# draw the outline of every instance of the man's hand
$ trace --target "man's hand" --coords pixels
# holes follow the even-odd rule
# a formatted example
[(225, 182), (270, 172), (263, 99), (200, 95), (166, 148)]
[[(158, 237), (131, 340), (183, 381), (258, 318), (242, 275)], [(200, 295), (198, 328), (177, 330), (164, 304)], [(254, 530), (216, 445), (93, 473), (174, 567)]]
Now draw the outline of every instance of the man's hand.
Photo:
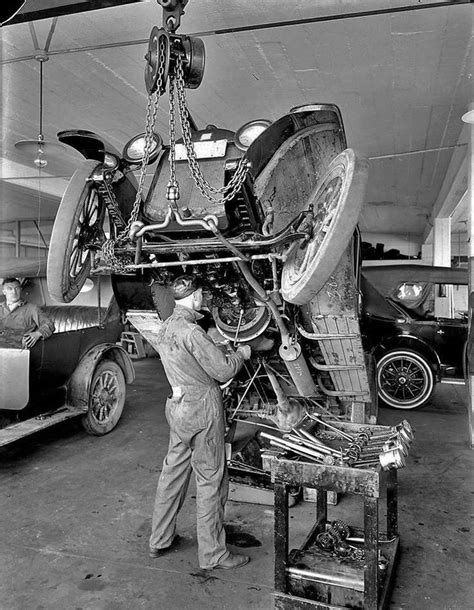
[(244, 359), (244, 360), (248, 360), (250, 358), (251, 354), (251, 349), (249, 345), (239, 345), (236, 351), (242, 355)]
[(25, 348), (32, 348), (37, 342), (39, 340), (42, 338), (42, 334), (38, 331), (33, 331), (29, 333), (28, 333), (23, 336), (22, 342), (22, 346)]

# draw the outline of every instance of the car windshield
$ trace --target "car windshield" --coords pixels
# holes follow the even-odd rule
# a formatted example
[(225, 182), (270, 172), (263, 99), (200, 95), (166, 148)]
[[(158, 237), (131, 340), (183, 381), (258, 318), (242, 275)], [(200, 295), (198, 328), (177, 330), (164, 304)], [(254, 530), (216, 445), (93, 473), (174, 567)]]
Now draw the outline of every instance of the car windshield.
[[(406, 308), (415, 315), (426, 319), (436, 315), (442, 317), (449, 318), (462, 317), (467, 311), (467, 302), (468, 286), (417, 281), (415, 282), (405, 282), (399, 283), (389, 296), (392, 300)], [(446, 301), (446, 307), (442, 307), (444, 301)]]
[(425, 282), (403, 282), (394, 289), (390, 295), (393, 300), (411, 309), (418, 308), (428, 300), (432, 291), (433, 284)]

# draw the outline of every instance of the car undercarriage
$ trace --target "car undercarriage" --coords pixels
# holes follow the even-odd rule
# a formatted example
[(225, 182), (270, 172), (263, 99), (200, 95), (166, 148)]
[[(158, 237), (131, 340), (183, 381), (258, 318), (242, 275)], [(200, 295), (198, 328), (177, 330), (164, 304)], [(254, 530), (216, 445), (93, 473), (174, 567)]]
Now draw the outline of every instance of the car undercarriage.
[[(252, 415), (273, 419), (281, 429), (288, 429), (317, 401), (318, 407), (373, 424), (377, 414), (358, 323), (358, 281), (360, 261), (356, 226), (367, 183), (367, 160), (347, 146), (341, 114), (334, 104), (310, 104), (296, 107), (275, 121), (253, 119), (236, 131), (211, 125), (198, 129), (188, 108), (185, 89), (199, 87), (204, 67), (204, 50), (201, 40), (177, 35), (174, 28), (152, 28), (145, 75), (148, 97), (146, 132), (133, 138), (120, 154), (93, 132), (74, 130), (58, 133), (59, 140), (79, 150), (87, 158), (73, 176), (64, 195), (54, 224), (48, 261), (48, 290), (58, 302), (72, 302), (89, 275), (112, 274), (117, 300), (128, 317), (153, 345), (153, 329), (149, 321), (140, 329), (134, 312), (152, 312), (157, 326), (161, 322), (152, 295), (160, 291), (165, 302), (169, 284), (183, 272), (196, 275), (204, 287), (209, 329), (226, 350), (246, 342), (253, 348), (250, 364), (224, 389), (228, 418)], [(155, 110), (168, 85), (169, 113), (169, 144), (154, 132)], [(154, 172), (148, 189), (144, 188), (145, 175)], [(177, 134), (178, 121), (181, 125), (181, 138)]]

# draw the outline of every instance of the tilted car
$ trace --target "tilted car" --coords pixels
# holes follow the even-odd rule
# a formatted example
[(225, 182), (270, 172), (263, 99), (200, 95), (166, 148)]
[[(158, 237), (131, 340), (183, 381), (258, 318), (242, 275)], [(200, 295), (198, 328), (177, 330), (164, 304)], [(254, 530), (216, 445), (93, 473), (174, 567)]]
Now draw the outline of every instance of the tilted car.
[(437, 382), (464, 383), (465, 371), (466, 347), (468, 332), (468, 269), (439, 267), (414, 264), (393, 264), (380, 266), (363, 267), (361, 280), (362, 302), (361, 326), (365, 348), (373, 353), (376, 361), (376, 375), (379, 398), (389, 406), (402, 409), (414, 409), (428, 403)]
[(56, 330), (49, 339), (39, 341), (30, 349), (0, 348), (1, 389), (0, 396), (0, 446), (6, 445), (35, 432), (70, 418), (80, 417), (86, 432), (95, 435), (105, 435), (116, 426), (123, 412), (126, 396), (126, 385), (134, 380), (134, 369), (128, 352), (118, 344), (124, 327), (121, 312), (114, 296), (109, 278), (88, 279), (73, 305), (55, 303), (48, 294), (44, 266), (33, 261), (29, 269), (24, 266), (15, 268), (15, 264), (10, 264), (8, 270), (2, 269), (3, 276), (22, 276), (23, 298), (41, 307), (54, 322)]
[[(165, 145), (159, 136), (149, 131), (130, 140), (121, 155), (96, 134), (85, 131), (65, 131), (58, 134), (59, 139), (80, 151), (87, 158), (72, 178), (62, 199), (53, 230), (48, 261), (48, 290), (57, 301), (66, 303), (75, 299), (88, 275), (110, 274), (121, 308), (129, 313), (161, 310), (171, 280), (184, 272), (198, 275), (206, 287), (206, 301), (211, 320), (222, 340), (231, 345), (248, 341), (252, 347), (252, 360), (228, 391), (229, 412), (269, 414), (276, 403), (276, 414), (309, 407), (312, 399), (338, 401), (353, 405), (355, 401), (370, 402), (370, 392), (358, 325), (353, 235), (364, 198), (367, 175), (367, 161), (347, 146), (340, 111), (333, 104), (314, 104), (295, 108), (275, 122), (253, 120), (235, 132), (211, 125), (199, 130), (190, 120), (182, 138)], [(146, 193), (137, 186), (146, 172), (154, 175)]]

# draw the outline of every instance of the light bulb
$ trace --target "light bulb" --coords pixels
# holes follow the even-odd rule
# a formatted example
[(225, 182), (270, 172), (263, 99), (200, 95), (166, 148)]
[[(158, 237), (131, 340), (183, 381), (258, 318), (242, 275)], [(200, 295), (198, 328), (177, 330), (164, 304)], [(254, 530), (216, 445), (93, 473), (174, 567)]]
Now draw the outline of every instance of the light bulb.
[(467, 123), (474, 124), (474, 109), (470, 109), (472, 110), (467, 111), (461, 118), (463, 122)]
[(48, 163), (46, 159), (39, 157), (34, 160), (34, 164), (39, 168), (43, 168), (46, 167)]
[(46, 159), (44, 157), (44, 151), (43, 149), (40, 145), (38, 148), (38, 154), (37, 158), (34, 159), (34, 163), (38, 168), (42, 168), (46, 167), (48, 163)]

